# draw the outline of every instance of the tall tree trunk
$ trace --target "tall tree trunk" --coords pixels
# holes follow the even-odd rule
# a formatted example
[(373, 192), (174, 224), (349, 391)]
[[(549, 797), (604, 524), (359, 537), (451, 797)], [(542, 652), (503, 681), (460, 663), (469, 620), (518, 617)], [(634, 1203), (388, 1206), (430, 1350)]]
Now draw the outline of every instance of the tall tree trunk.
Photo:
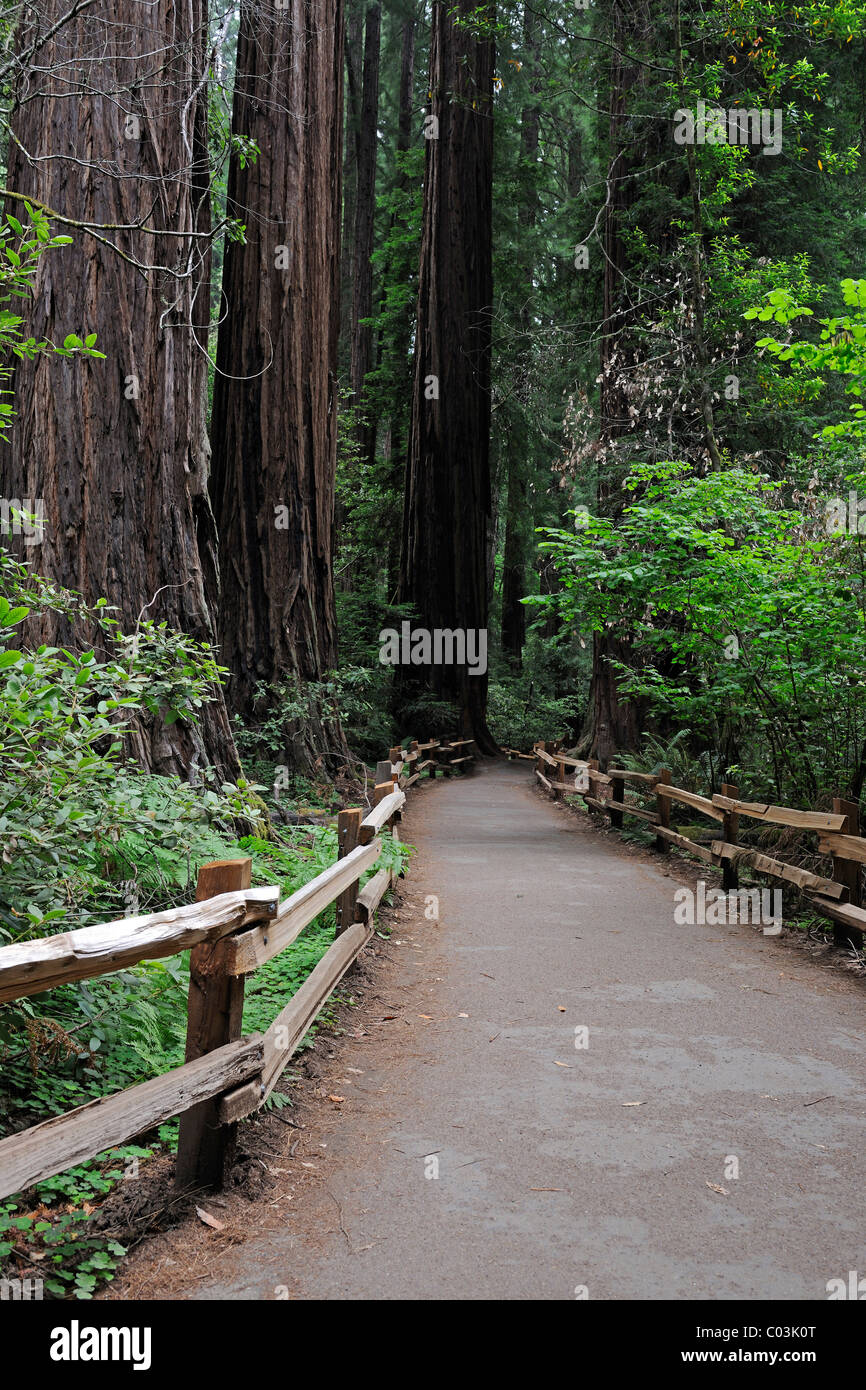
[[(401, 599), (413, 605), (426, 629), (488, 630), (486, 551), (490, 512), (490, 377), (492, 282), (493, 39), (475, 32), (476, 0), (434, 0), (431, 51), (431, 113), (438, 120), (438, 136), (427, 145), (416, 348), (401, 573)], [(497, 750), (485, 722), (487, 675), (471, 675), (467, 665), (429, 665), (423, 675), (435, 693), (458, 702), (463, 731), (475, 738), (483, 752)], [(493, 19), (492, 4), (482, 14)]]
[[(691, 326), (693, 347), (699, 379), (700, 412), (703, 424), (707, 455), (713, 471), (721, 471), (723, 464), (716, 437), (710, 380), (710, 369), (705, 338), (705, 305), (706, 293), (703, 265), (703, 218), (699, 178), (694, 145), (687, 142), (685, 151), (692, 210), (691, 258), (692, 262), (692, 305)], [(675, 1), (675, 59), (680, 107), (685, 108), (686, 100), (681, 11), (680, 0)]]
[[(252, 717), (256, 687), (286, 676), (315, 681), (336, 664), (336, 637), (332, 559), (337, 410), (336, 360), (339, 325), (339, 269), (343, 36), (342, 0), (293, 0), (281, 11), (253, 0), (242, 7), (232, 128), (257, 142), (261, 155), (255, 164), (234, 159), (229, 174), (228, 211), (247, 223), (247, 240), (227, 248), (224, 281), (226, 312), (219, 332), (213, 418), (213, 495), (224, 558), (220, 631), (223, 659), (232, 671), (229, 704), (246, 718)], [(294, 730), (284, 752), (288, 763), (308, 770), (321, 754), (347, 754), (337, 718), (324, 711)]]
[[(626, 58), (623, 51), (636, 39), (635, 26), (643, 20), (642, 0), (610, 0), (609, 121), (609, 158), (603, 232), (604, 256), (604, 303), (601, 345), (599, 512), (615, 516), (624, 505), (618, 475), (615, 441), (628, 431), (627, 371), (631, 363), (626, 338), (630, 320), (629, 297), (624, 287), (628, 264), (622, 224), (631, 198), (631, 176), (639, 154), (628, 131), (628, 97), (642, 78), (640, 69)], [(621, 700), (611, 660), (629, 661), (630, 647), (626, 640), (612, 638), (607, 631), (595, 635), (587, 717), (579, 748), (600, 760), (603, 768), (614, 751), (636, 748), (640, 726), (636, 703)]]
[[(398, 96), (398, 121), (396, 149), (398, 155), (408, 152), (412, 144), (414, 107), (414, 96), (417, 17), (413, 14), (402, 21), (401, 68)], [(398, 411), (392, 408), (385, 432), (392, 485), (398, 496), (404, 489), (409, 410), (402, 402)], [(411, 346), (414, 317), (407, 313), (400, 336), (394, 338), (392, 346), (395, 361), (405, 363), (406, 390), (404, 401), (410, 401), (412, 387)], [(387, 557), (387, 589), (389, 594), (396, 593), (399, 586), (401, 537), (399, 528), (389, 534)], [(394, 268), (390, 258), (382, 277), (383, 295), (385, 285), (393, 282)], [(408, 191), (410, 181), (405, 172), (399, 172), (396, 181), (398, 187)], [(378, 360), (382, 360), (381, 334)], [(392, 218), (390, 231), (393, 232), (396, 218)]]
[(340, 369), (351, 381), (352, 325), (355, 272), (355, 233), (357, 182), (360, 151), (363, 35), (363, 0), (345, 0), (345, 119), (342, 192), (343, 210), (341, 266), (341, 348)]
[[(122, 254), (82, 232), (72, 246), (41, 260), (27, 333), (58, 341), (87, 324), (106, 360), (19, 362), (15, 378), (15, 423), (10, 445), (0, 447), (0, 489), (5, 495), (45, 499), (44, 543), (30, 554), (39, 571), (93, 600), (106, 597), (128, 630), (143, 616), (167, 623), (200, 640), (214, 641), (217, 568), (215, 530), (208, 497), (209, 447), (206, 430), (207, 360), (195, 337), (206, 346), (210, 273), (206, 74), (208, 37), (205, 0), (191, 0), (179, 13), (170, 0), (140, 6), (133, 0), (99, 0), (39, 49), (39, 81), (23, 80), (17, 95), (7, 181), (9, 188), (39, 200), (66, 217), (118, 227), (145, 224), (155, 233), (122, 230), (106, 234)], [(134, 749), (146, 769), (182, 776), (195, 753), (224, 779), (237, 777), (239, 766), (221, 693), (203, 710), (199, 727), (150, 721), (139, 726)], [(44, 32), (69, 8), (60, 0), (43, 0), (36, 19), (29, 8), (18, 41), (23, 52), (38, 29)], [(33, 635), (54, 645), (71, 639), (66, 623), (46, 614)], [(166, 270), (144, 272), (123, 257)]]
[[(527, 476), (528, 431), (524, 430), (521, 441), (514, 440), (508, 454), (508, 490), (503, 561), (501, 639), (503, 653), (518, 671), (521, 666), (526, 634), (526, 611), (521, 601), (526, 594), (526, 530), (530, 523), (527, 513)], [(521, 112), (521, 156), (525, 172), (530, 175), (528, 193), (519, 210), (519, 222), (525, 238), (523, 257), (527, 292), (521, 314), (526, 377), (530, 376), (532, 352), (531, 338), (533, 322), (531, 291), (534, 268), (534, 247), (533, 234), (537, 219), (537, 193), (535, 183), (535, 169), (539, 148), (540, 110), (537, 98), (540, 89), (538, 68), (539, 56), (538, 17), (532, 5), (527, 3), (524, 7), (523, 22), (524, 63), (529, 69), (531, 99)]]
[(404, 20), (402, 28), (401, 67), (398, 108), (398, 126), (397, 149), (402, 152), (408, 151), (411, 145), (412, 131), (415, 60), (415, 53), (417, 20), (414, 14)]
[(520, 671), (526, 636), (525, 608), (521, 601), (526, 595), (526, 549), (524, 541), (524, 531), (527, 525), (527, 485), (522, 475), (520, 451), (516, 448), (509, 453), (508, 470), (508, 486), (502, 580), (501, 644), (503, 652), (516, 670)]
[[(355, 213), (351, 380), (355, 406), (361, 406), (366, 375), (373, 364), (374, 329), (367, 323), (373, 312), (373, 264), (376, 179), (381, 13), (381, 3), (368, 5), (366, 15), (361, 116), (358, 149), (357, 185)], [(375, 456), (376, 425), (368, 420), (357, 430), (363, 458), (370, 460)]]

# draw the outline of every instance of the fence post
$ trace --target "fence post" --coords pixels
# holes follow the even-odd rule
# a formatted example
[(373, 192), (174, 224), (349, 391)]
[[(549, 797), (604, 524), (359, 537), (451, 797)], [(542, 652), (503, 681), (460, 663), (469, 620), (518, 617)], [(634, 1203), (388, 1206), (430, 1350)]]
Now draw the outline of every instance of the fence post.
[[(361, 809), (348, 809), (340, 812), (338, 816), (338, 860), (347, 856), (359, 843), (361, 822), (364, 816)], [(336, 936), (341, 935), (354, 922), (358, 885), (357, 880), (344, 890), (336, 900)]]
[(374, 786), (388, 779), (392, 776), (392, 764), (390, 759), (378, 761), (376, 766), (375, 781)]
[[(394, 779), (376, 786), (373, 793), (373, 804), (375, 808), (383, 799), (399, 789), (398, 779)], [(399, 811), (393, 814), (389, 819), (387, 823), (387, 828), (393, 836), (395, 818), (399, 817), (400, 813)], [(382, 828), (383, 832), (386, 828), (384, 825)]]
[[(852, 906), (861, 907), (860, 882), (861, 867), (859, 862), (840, 858), (833, 855), (833, 875), (834, 881), (844, 884), (848, 890), (848, 901)], [(846, 816), (846, 821), (840, 833), (856, 836), (860, 834), (858, 803), (842, 798), (833, 798), (833, 814)], [(855, 928), (849, 927), (842, 923), (834, 922), (834, 944), (841, 947), (847, 946), (852, 938), (857, 945), (858, 935), (862, 942), (862, 934)]]
[[(587, 774), (589, 785), (589, 793), (591, 797), (596, 798), (597, 788), (592, 776), (593, 772), (599, 771), (599, 759), (589, 759), (587, 762)], [(591, 816), (597, 814), (596, 808), (590, 805), (588, 808)]]
[[(241, 1037), (244, 994), (244, 976), (230, 976), (226, 969), (227, 939), (214, 942), (202, 942), (191, 949), (187, 1035), (185, 1059), (188, 1063)], [(232, 1162), (236, 1138), (237, 1125), (220, 1125), (218, 1114), (219, 1097), (213, 1097), (196, 1105), (180, 1116), (175, 1181), (176, 1188), (222, 1187)], [(227, 892), (242, 890), (251, 887), (252, 859), (214, 861), (199, 868), (195, 901), (203, 901)]]
[[(660, 794), (656, 790), (656, 810), (659, 820), (659, 828), (670, 829), (671, 807), (670, 798)], [(664, 768), (659, 770), (657, 777), (657, 785), (671, 785), (671, 773), (669, 769)], [(661, 835), (657, 834), (655, 845), (657, 851), (664, 854), (668, 854), (670, 847), (669, 842)]]
[[(611, 799), (617, 801), (624, 803), (625, 799), (625, 780), (620, 777), (613, 777), (611, 785)], [(623, 811), (612, 809), (609, 813), (612, 827), (622, 831), (623, 825)]]
[[(556, 770), (556, 781), (560, 783), (564, 783), (566, 774), (564, 761), (558, 759)], [(562, 799), (564, 793), (557, 787), (554, 792), (556, 799)]]
[(373, 795), (373, 807), (377, 806), (384, 798), (390, 795), (397, 789), (398, 785), (397, 779), (393, 778), (385, 781), (374, 788)]
[[(732, 860), (724, 859), (722, 866), (722, 888), (726, 893), (739, 888), (739, 874), (737, 866)], [(723, 837), (725, 842), (736, 845), (738, 841), (739, 815), (725, 810), (723, 814)], [(735, 799), (739, 796), (738, 786), (724, 782), (722, 786), (722, 795)]]

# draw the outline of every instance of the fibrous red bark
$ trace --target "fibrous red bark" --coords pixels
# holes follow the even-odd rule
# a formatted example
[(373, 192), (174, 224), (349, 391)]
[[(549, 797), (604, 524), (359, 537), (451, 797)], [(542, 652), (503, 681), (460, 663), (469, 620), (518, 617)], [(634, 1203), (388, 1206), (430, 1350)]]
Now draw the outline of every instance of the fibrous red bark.
[[(83, 231), (74, 232), (74, 244), (42, 258), (26, 332), (61, 343), (68, 333), (96, 332), (105, 360), (25, 361), (16, 366), (14, 427), (9, 445), (0, 448), (0, 490), (8, 496), (44, 499), (45, 539), (27, 555), (40, 571), (92, 600), (107, 598), (128, 630), (144, 614), (204, 641), (214, 640), (217, 587), (216, 535), (208, 494), (209, 450), (206, 428), (207, 372), (206, 348), (210, 267), (206, 78), (208, 37), (205, 0), (189, 0), (179, 11), (171, 1), (97, 0), (38, 50), (38, 69), (21, 65), (6, 185), (75, 220), (129, 229), (104, 232), (116, 250)], [(184, 773), (194, 752), (226, 778), (236, 776), (239, 766), (221, 694), (203, 710), (200, 727), (156, 722), (140, 729), (135, 746), (145, 767), (161, 773)], [(45, 33), (68, 8), (61, 0), (42, 0), (27, 9), (17, 42), (23, 55), (36, 32)], [(31, 635), (54, 644), (70, 638), (65, 622), (51, 615), (42, 617)], [(16, 200), (10, 211), (24, 220), (23, 204)]]
[[(223, 316), (219, 332), (212, 430), (214, 454), (212, 491), (223, 556), (220, 632), (222, 657), (231, 670), (230, 707), (248, 719), (258, 690), (286, 675), (315, 681), (336, 665), (336, 633), (332, 563), (337, 414), (336, 358), (338, 337), (343, 35), (342, 0), (290, 0), (281, 8), (255, 2), (242, 7), (233, 116), (233, 131), (257, 143), (260, 153), (254, 162), (233, 157), (228, 186), (228, 215), (246, 223), (246, 240), (228, 245), (225, 262)], [(322, 752), (346, 752), (338, 722), (328, 714), (310, 721), (285, 748), (286, 760), (298, 767), (309, 766)]]

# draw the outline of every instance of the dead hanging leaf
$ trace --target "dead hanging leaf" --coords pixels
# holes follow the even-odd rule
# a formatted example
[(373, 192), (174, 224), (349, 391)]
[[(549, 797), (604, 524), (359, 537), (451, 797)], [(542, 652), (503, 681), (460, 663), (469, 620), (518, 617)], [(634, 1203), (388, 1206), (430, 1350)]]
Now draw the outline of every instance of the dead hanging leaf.
[(197, 1215), (202, 1222), (218, 1232), (224, 1229), (225, 1223), (221, 1221), (200, 1207), (196, 1206), (195, 1210)]
[(729, 1191), (721, 1186), (708, 1181), (706, 1181), (706, 1186), (711, 1190), (720, 1195), (729, 1195)]
[(646, 1102), (640, 1101), (638, 1102), (629, 1102), (623, 1103), (623, 1108), (632, 1108), (642, 1106)]
[(346, 1097), (344, 1096), (334, 1094), (330, 1094), (328, 1097), (329, 1101), (339, 1104), (345, 1101)]
[(554, 1064), (559, 1067), (570, 1069), (569, 1064), (566, 1064), (559, 1061), (555, 1061)]

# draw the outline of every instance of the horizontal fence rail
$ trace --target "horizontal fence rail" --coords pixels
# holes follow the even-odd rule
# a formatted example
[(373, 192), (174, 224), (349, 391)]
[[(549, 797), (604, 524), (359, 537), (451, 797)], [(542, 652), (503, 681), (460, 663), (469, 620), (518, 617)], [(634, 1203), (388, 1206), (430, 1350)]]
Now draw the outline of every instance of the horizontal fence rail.
[[(672, 846), (722, 870), (722, 887), (727, 891), (739, 888), (739, 866), (798, 887), (818, 913), (833, 921), (836, 944), (862, 946), (866, 929), (866, 912), (861, 903), (860, 865), (866, 862), (866, 841), (859, 833), (859, 805), (842, 798), (834, 798), (832, 813), (743, 801), (732, 784), (723, 784), (723, 792), (707, 797), (672, 785), (669, 769), (648, 773), (612, 766), (601, 772), (597, 760), (571, 758), (562, 754), (557, 745), (539, 741), (529, 755), (506, 749), (510, 756), (532, 757), (537, 781), (556, 798), (567, 794), (581, 796), (591, 815), (605, 814), (613, 828), (622, 829), (626, 815), (654, 826), (656, 850), (664, 854)], [(751, 846), (738, 844), (740, 817), (760, 823), (818, 834), (817, 853), (830, 857), (832, 877), (826, 877), (775, 858)], [(721, 834), (707, 845), (670, 827), (673, 805), (685, 806), (721, 826)], [(653, 798), (653, 806), (647, 806), (626, 798), (626, 783), (638, 784), (636, 794)]]
[[(394, 879), (394, 870), (382, 867), (359, 891), (359, 880), (379, 860), (386, 835), (398, 839), (397, 827), (409, 788), (426, 772), (429, 779), (469, 770), (477, 754), (473, 742), (456, 738), (394, 748), (378, 765), (370, 811), (348, 810), (338, 814), (338, 860), (281, 903), (277, 886), (251, 887), (252, 859), (219, 861), (200, 867), (195, 903), (153, 914), (115, 921), (0, 948), (0, 1004), (190, 949), (187, 1046), (184, 1064), (151, 1080), (107, 1096), (0, 1140), (0, 1197), (11, 1195), (125, 1142), (175, 1116), (180, 1116), (176, 1180), (178, 1187), (220, 1185), (231, 1160), (237, 1122), (262, 1106), (334, 989), (372, 937), (374, 913)], [(330, 905), (336, 904), (337, 930), (335, 941), (263, 1035), (241, 1038), (245, 977), (286, 949)]]

